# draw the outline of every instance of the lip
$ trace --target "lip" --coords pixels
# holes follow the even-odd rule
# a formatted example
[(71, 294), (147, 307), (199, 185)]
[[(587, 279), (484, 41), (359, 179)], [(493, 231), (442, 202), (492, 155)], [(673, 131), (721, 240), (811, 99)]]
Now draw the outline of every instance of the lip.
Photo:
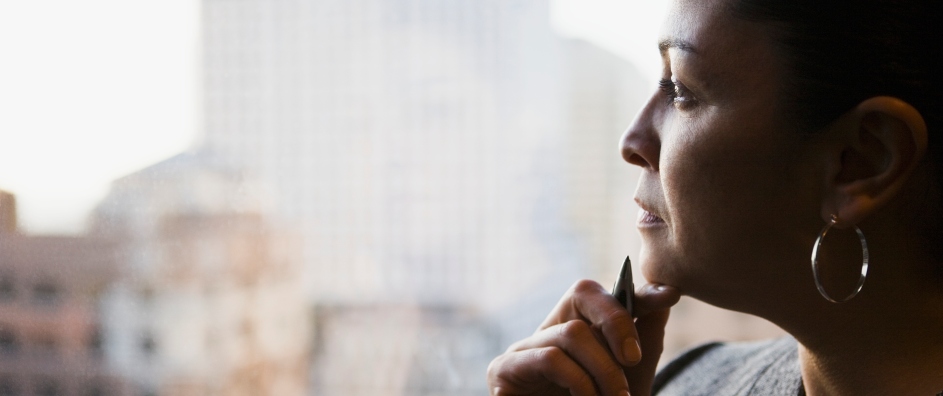
[(664, 220), (659, 216), (647, 205), (637, 198), (635, 200), (639, 207), (639, 210), (637, 220), (637, 228), (645, 228), (660, 227), (666, 224)]

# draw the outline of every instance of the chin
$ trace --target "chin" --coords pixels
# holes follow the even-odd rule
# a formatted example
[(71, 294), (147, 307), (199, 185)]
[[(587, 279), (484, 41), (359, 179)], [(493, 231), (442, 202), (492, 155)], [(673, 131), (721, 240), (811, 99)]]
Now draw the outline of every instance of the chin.
[(668, 285), (677, 288), (681, 294), (721, 308), (754, 314), (758, 314), (754, 303), (763, 299), (764, 292), (741, 287), (743, 283), (738, 283), (732, 278), (716, 278), (716, 270), (706, 267), (697, 266), (692, 264), (709, 262), (709, 259), (684, 257), (679, 257), (663, 251), (659, 251), (643, 245), (639, 257), (640, 268), (643, 276), (649, 283)]
[(646, 281), (650, 283), (667, 285), (679, 289), (683, 295), (694, 297), (708, 294), (717, 287), (710, 275), (697, 272), (707, 270), (704, 268), (700, 268), (693, 264), (706, 261), (682, 257), (672, 254), (668, 251), (662, 250), (652, 246), (643, 245), (640, 254), (639, 260), (641, 272)]
[(650, 283), (661, 284), (680, 287), (676, 278), (679, 266), (671, 260), (666, 258), (667, 255), (658, 253), (658, 252), (643, 244), (639, 259), (641, 272), (646, 281)]

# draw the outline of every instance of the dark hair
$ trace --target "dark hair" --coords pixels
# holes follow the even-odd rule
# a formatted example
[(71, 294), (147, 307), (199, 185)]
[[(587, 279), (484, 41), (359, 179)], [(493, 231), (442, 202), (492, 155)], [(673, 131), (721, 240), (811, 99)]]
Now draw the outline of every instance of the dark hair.
[[(783, 88), (787, 113), (795, 118), (800, 129), (814, 133), (867, 98), (882, 95), (897, 97), (913, 105), (923, 116), (928, 128), (928, 149), (926, 159), (931, 164), (937, 191), (943, 184), (943, 96), (943, 72), (942, 53), (943, 1), (937, 0), (729, 0), (728, 6), (735, 17), (767, 25), (787, 70)], [(943, 218), (934, 216), (921, 227), (924, 237), (930, 238), (928, 247), (936, 258), (943, 262), (943, 251), (938, 251)], [(943, 200), (931, 193), (929, 185), (927, 198), (935, 200), (926, 209), (935, 214), (943, 213)]]
[(786, 92), (794, 111), (809, 128), (822, 127), (866, 98), (881, 95), (898, 97), (912, 104), (935, 128), (938, 124), (941, 108), (940, 79), (933, 76), (941, 71), (940, 27), (943, 22), (943, 2), (931, 0), (731, 0), (733, 14), (741, 19), (768, 23), (790, 72)]

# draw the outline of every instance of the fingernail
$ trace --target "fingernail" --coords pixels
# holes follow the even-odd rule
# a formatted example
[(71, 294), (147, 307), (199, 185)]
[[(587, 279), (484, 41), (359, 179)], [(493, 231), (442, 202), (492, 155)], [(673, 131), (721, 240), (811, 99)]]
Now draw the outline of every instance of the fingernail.
[(658, 291), (663, 291), (667, 289), (667, 286), (663, 285), (658, 285), (654, 288)]
[(630, 338), (625, 341), (623, 347), (623, 355), (625, 359), (628, 363), (638, 363), (641, 359), (642, 355), (638, 341), (634, 338)]

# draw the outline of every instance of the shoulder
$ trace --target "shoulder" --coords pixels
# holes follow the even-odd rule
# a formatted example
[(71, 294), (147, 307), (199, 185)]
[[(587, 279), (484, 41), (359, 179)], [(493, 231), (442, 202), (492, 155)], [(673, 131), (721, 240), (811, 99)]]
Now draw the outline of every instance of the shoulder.
[(687, 351), (661, 369), (655, 379), (653, 394), (668, 395), (796, 395), (801, 385), (801, 376), (799, 370), (796, 341), (789, 337), (773, 340), (756, 342), (716, 343), (705, 344)]

